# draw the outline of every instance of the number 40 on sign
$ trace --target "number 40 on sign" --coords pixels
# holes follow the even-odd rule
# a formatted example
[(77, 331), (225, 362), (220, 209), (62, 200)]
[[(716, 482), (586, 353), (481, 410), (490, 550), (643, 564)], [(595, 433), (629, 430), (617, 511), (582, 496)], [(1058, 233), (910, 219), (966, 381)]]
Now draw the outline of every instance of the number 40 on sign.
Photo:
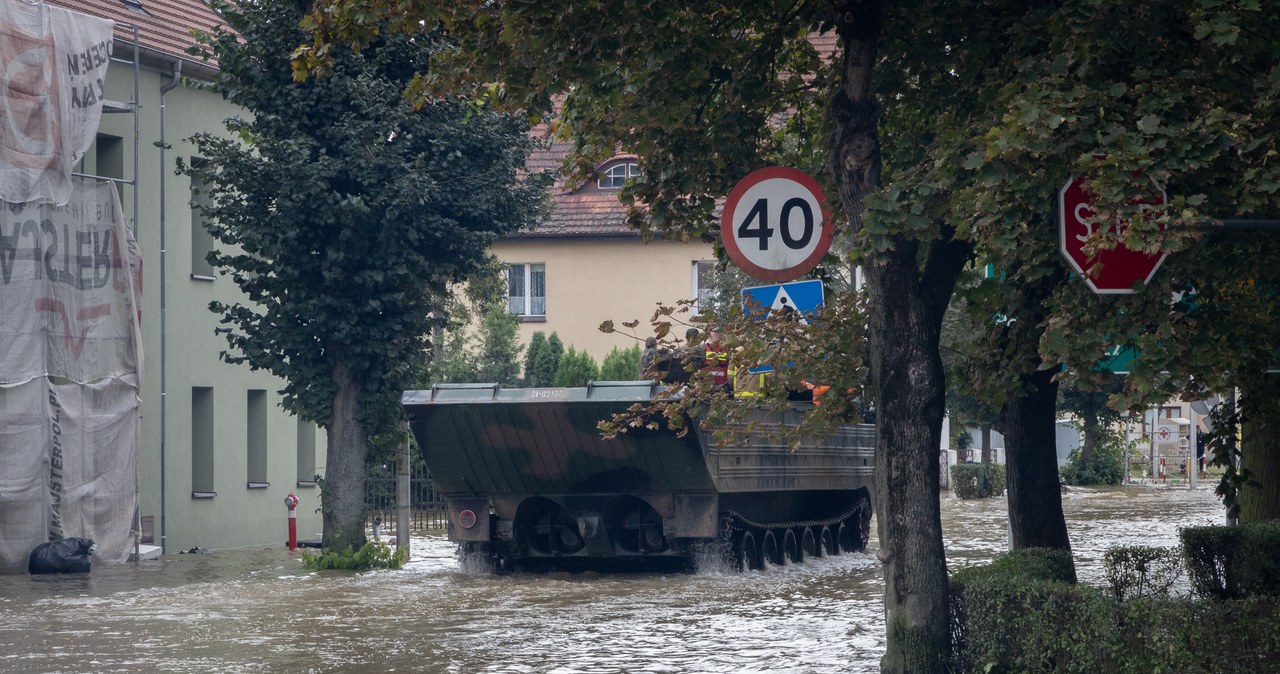
[(829, 250), (833, 234), (833, 227), (820, 186), (811, 176), (795, 169), (784, 167), (769, 167), (754, 171), (740, 181), (729, 194), (722, 213), (722, 239), (729, 257), (750, 276), (762, 280), (780, 283), (796, 279), (812, 270)]

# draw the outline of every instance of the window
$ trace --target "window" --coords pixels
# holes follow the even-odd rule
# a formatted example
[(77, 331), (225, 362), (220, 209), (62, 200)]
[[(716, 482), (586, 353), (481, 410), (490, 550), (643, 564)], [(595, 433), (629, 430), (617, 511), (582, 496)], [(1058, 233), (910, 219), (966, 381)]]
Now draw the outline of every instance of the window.
[(302, 487), (313, 487), (317, 485), (317, 478), (318, 472), (316, 464), (316, 426), (298, 417), (297, 422), (297, 456), (296, 460), (297, 486)]
[(246, 441), (247, 453), (247, 487), (251, 489), (266, 488), (270, 486), (267, 477), (267, 419), (268, 413), (267, 390), (249, 389), (247, 396), (247, 407), (246, 411), (247, 429)]
[[(200, 211), (201, 207), (212, 203), (208, 192), (209, 186), (197, 177), (191, 176), (191, 275), (193, 279), (206, 280), (214, 280), (214, 267), (206, 260), (207, 256), (214, 248), (214, 238), (204, 225), (204, 218)], [(192, 167), (201, 167), (206, 160), (199, 158), (191, 158)]]
[[(122, 138), (103, 134), (98, 134), (96, 138), (96, 168), (92, 171), (95, 175), (122, 181), (124, 177), (124, 144)], [(123, 203), (125, 197), (121, 182), (115, 182), (118, 194)]]
[(214, 489), (214, 399), (212, 387), (192, 387), (191, 396), (191, 471), (192, 499), (212, 498), (217, 495)]
[(620, 189), (623, 185), (626, 179), (638, 176), (638, 165), (634, 162), (628, 162), (615, 165), (604, 171), (598, 182), (599, 189)]
[(691, 296), (696, 302), (692, 309), (692, 315), (696, 316), (700, 311), (711, 305), (713, 290), (710, 286), (715, 264), (715, 260), (695, 260), (692, 264), (692, 292)]
[(524, 317), (546, 317), (546, 277), (544, 264), (509, 264), (507, 280), (508, 294), (508, 308), (510, 313)]

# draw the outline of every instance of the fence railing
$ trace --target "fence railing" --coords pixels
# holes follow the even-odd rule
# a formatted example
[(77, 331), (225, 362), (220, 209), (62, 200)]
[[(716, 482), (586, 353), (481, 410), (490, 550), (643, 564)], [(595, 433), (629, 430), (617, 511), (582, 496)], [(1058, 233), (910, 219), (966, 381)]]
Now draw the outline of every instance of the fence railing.
[[(380, 519), (382, 536), (394, 535), (397, 524), (396, 489), (396, 464), (389, 462), (369, 467), (366, 479), (366, 505), (368, 509), (368, 525), (371, 529), (376, 517)], [(443, 497), (433, 489), (429, 470), (424, 466), (415, 464), (410, 470), (410, 518), (408, 523), (410, 531), (419, 531), (443, 529), (447, 522)]]

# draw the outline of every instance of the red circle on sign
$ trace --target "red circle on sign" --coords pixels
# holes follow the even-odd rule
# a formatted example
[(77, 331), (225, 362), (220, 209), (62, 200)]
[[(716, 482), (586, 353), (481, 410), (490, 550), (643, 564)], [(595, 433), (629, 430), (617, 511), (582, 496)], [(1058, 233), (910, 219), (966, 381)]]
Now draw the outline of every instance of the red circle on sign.
[(458, 524), (464, 528), (469, 529), (475, 526), (477, 519), (475, 513), (471, 510), (464, 510), (458, 513)]
[[(737, 183), (726, 199), (722, 213), (721, 239), (731, 260), (753, 278), (778, 283), (794, 280), (811, 271), (829, 250), (834, 233), (834, 227), (820, 186), (816, 180), (804, 172), (788, 167), (766, 167), (752, 172)], [(799, 239), (791, 240), (793, 233), (786, 219), (797, 209), (808, 218), (822, 218), (817, 224), (807, 219)], [(759, 251), (744, 246), (740, 238), (758, 238)], [(773, 255), (761, 256), (771, 243), (777, 243)], [(776, 213), (781, 222), (771, 224), (765, 220)], [(817, 206), (818, 214), (810, 212), (813, 206)], [(751, 226), (757, 219), (761, 220), (757, 227)], [(771, 236), (776, 231), (781, 238)]]

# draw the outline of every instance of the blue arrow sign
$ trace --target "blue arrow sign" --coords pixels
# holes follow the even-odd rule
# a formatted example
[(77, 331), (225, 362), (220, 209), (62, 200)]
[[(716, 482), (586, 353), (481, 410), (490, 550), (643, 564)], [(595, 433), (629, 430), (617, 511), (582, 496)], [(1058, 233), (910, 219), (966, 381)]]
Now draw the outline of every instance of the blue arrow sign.
[(753, 313), (758, 317), (764, 318), (790, 312), (798, 312), (801, 321), (807, 324), (822, 307), (824, 302), (823, 284), (819, 279), (744, 288), (741, 292), (744, 311)]

